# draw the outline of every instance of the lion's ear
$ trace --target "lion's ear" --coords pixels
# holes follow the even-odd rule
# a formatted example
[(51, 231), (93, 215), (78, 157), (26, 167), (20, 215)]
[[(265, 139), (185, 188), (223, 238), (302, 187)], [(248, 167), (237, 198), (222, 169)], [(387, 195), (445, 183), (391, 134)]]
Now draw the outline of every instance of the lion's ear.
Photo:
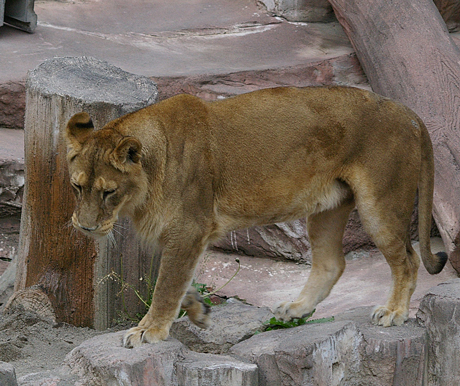
[(136, 138), (132, 137), (124, 137), (119, 143), (111, 155), (111, 160), (115, 167), (124, 170), (124, 167), (130, 164), (135, 163), (140, 163), (142, 146), (140, 142)]
[(83, 112), (74, 115), (69, 121), (67, 125), (65, 134), (67, 142), (67, 145), (72, 145), (76, 143), (80, 144), (84, 143), (87, 138), (91, 133), (94, 129), (93, 123), (88, 113)]

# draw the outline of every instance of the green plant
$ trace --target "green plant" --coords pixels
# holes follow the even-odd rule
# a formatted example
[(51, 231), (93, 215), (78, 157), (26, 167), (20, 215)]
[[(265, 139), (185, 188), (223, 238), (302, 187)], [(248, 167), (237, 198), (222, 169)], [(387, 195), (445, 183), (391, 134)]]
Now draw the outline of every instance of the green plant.
[[(240, 271), (241, 267), (240, 261), (237, 257), (235, 260), (238, 264), (238, 268), (236, 271), (228, 281), (223, 285), (219, 288), (211, 292), (209, 292), (209, 288), (206, 284), (193, 281), (191, 285), (196, 289), (201, 296), (203, 300), (204, 303), (213, 306), (215, 305), (210, 298), (213, 295), (224, 288), (225, 286), (231, 282), (238, 273)], [(181, 310), (180, 314), (179, 312), (179, 317), (185, 316), (186, 315), (186, 311)]]
[(297, 318), (290, 321), (286, 322), (279, 320), (274, 317), (264, 323), (264, 327), (262, 332), (267, 331), (282, 329), (290, 328), (299, 326), (307, 324), (324, 323), (334, 321), (334, 317), (309, 320), (308, 319), (314, 314), (315, 310), (313, 310), (310, 314), (303, 318)]
[(210, 296), (213, 293), (208, 292), (209, 288), (206, 284), (193, 281), (192, 284), (192, 285), (198, 292), (201, 295), (204, 302), (209, 305), (212, 306), (215, 304), (211, 301)]
[[(147, 296), (143, 296), (141, 292), (132, 284), (125, 281), (123, 277), (123, 261), (121, 261), (121, 275), (113, 271), (100, 280), (99, 280), (98, 285), (103, 283), (109, 279), (119, 283), (121, 286), (117, 296), (121, 296), (123, 309), (121, 317), (134, 322), (139, 322), (148, 311), (151, 305), (156, 282), (156, 280), (152, 280), (153, 258), (152, 258), (149, 276), (138, 279), (146, 284)], [(203, 301), (210, 306), (214, 305), (210, 298), (214, 294), (222, 289), (230, 282), (231, 282), (241, 269), (240, 259), (236, 258), (235, 260), (238, 264), (238, 269), (228, 281), (222, 286), (216, 290), (209, 292), (209, 288), (206, 284), (193, 281), (192, 285), (202, 297)], [(133, 317), (127, 310), (125, 302), (125, 290), (131, 290), (145, 307), (145, 313), (136, 313)], [(186, 316), (186, 312), (181, 310), (178, 317)]]

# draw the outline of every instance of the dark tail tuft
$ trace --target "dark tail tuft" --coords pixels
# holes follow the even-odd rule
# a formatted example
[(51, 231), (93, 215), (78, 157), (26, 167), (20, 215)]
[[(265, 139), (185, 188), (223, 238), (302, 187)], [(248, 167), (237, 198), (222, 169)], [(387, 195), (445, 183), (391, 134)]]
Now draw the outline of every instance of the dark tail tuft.
[(432, 274), (436, 274), (442, 271), (448, 259), (448, 256), (446, 252), (438, 252), (434, 255), (437, 257), (437, 261), (436, 264), (433, 268), (433, 272), (429, 272)]

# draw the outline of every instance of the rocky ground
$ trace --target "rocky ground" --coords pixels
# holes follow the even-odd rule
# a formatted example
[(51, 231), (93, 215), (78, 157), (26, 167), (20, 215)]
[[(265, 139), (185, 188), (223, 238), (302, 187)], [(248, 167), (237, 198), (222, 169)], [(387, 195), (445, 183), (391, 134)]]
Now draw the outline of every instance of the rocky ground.
[[(218, 288), (227, 282), (238, 268), (237, 257), (240, 262), (240, 272), (218, 293), (224, 297), (235, 296), (259, 307), (272, 306), (276, 301), (294, 298), (305, 282), (310, 270), (304, 265), (291, 262), (224, 254), (217, 252), (209, 252), (198, 270), (197, 281), (210, 284)], [(120, 325), (110, 331), (99, 331), (62, 324), (55, 324), (41, 319), (35, 314), (25, 312), (9, 315), (0, 314), (0, 361), (8, 362), (14, 366), (18, 378), (32, 373), (55, 369), (61, 365), (65, 357), (70, 351), (89, 339), (102, 334), (128, 328), (130, 325)], [(318, 308), (314, 318), (336, 316), (355, 307), (367, 307), (384, 302), (390, 283), (390, 277), (387, 265), (377, 251), (363, 253), (357, 258), (350, 257), (346, 271), (330, 296)], [(422, 267), (419, 276), (419, 285), (411, 303), (411, 317), (415, 316), (421, 300), (430, 287), (453, 278), (457, 276), (451, 267), (447, 266), (439, 276), (429, 276)], [(187, 329), (185, 325), (178, 325), (174, 330), (177, 338), (189, 344), (189, 348), (194, 349), (190, 344), (190, 338), (182, 334), (182, 328)], [(227, 330), (232, 330), (232, 326), (240, 325), (243, 317), (239, 311), (233, 317), (233, 322), (228, 324)], [(216, 352), (219, 345), (223, 348), (228, 344), (225, 339), (221, 342), (212, 344), (213, 350), (207, 346), (206, 352)], [(434, 251), (443, 247), (438, 240), (434, 240)], [(259, 322), (267, 321), (271, 316), (268, 312)], [(369, 309), (361, 319), (368, 320)], [(250, 316), (243, 322), (247, 323), (256, 317)], [(217, 335), (223, 335), (220, 329)]]
[[(200, 385), (250, 386), (265, 385), (343, 384), (350, 385), (457, 385), (460, 378), (455, 354), (458, 347), (458, 328), (460, 322), (456, 309), (460, 299), (458, 278), (429, 290), (422, 302), (416, 316), (400, 327), (384, 328), (372, 325), (369, 320), (370, 307), (359, 307), (337, 315), (334, 320), (320, 321), (289, 329), (261, 332), (272, 314), (268, 309), (249, 306), (237, 300), (229, 300), (227, 304), (213, 307), (213, 323), (208, 330), (201, 330), (190, 324), (187, 318), (178, 319), (171, 330), (172, 338), (155, 345), (145, 345), (136, 349), (126, 349), (120, 346), (123, 332), (107, 332), (103, 335), (80, 329), (69, 329), (65, 326), (56, 327), (54, 333), (49, 331), (54, 327), (37, 322), (35, 315), (25, 314), (3, 318), (0, 327), (13, 331), (12, 324), (18, 324), (15, 347), (31, 345), (41, 350), (39, 360), (25, 359), (11, 361), (21, 373), (17, 383), (22, 386), (53, 385), (64, 386), (113, 384), (120, 385), (166, 385), (171, 386)], [(90, 337), (64, 357), (59, 360), (78, 339)], [(11, 365), (0, 363), (0, 377), (11, 370)], [(36, 336), (47, 336), (47, 339), (35, 339)], [(8, 352), (15, 352), (10, 346)], [(47, 344), (56, 348), (46, 348)]]
[(28, 312), (23, 312), (10, 315), (0, 315), (0, 361), (7, 362), (14, 366), (18, 378), (27, 374), (53, 369), (61, 365), (63, 359), (71, 350), (79, 345), (84, 341), (101, 333), (91, 329), (85, 328), (79, 328), (68, 325), (54, 325), (47, 321), (41, 320), (36, 314)]

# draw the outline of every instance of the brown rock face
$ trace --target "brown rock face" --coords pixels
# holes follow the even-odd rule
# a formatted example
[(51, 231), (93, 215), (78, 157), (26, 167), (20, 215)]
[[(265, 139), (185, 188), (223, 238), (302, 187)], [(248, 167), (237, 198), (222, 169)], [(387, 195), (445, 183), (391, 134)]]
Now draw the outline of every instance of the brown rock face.
[(8, 82), (0, 85), (0, 126), (9, 128), (22, 129), (24, 126), (25, 98), (25, 82)]
[[(280, 223), (267, 226), (259, 226), (243, 230), (234, 231), (213, 245), (214, 248), (229, 252), (259, 257), (280, 258), (310, 264), (311, 260), (310, 244), (308, 240), (306, 220), (304, 219), (294, 221), (285, 223)], [(343, 249), (345, 254), (358, 250), (368, 250), (376, 247), (362, 227), (357, 210), (355, 208), (352, 212), (345, 230), (343, 240)], [(415, 208), (412, 219), (411, 232), (411, 237), (414, 241), (418, 239), (418, 223), (417, 208)], [(432, 232), (431, 233), (432, 237), (438, 236), (439, 233), (433, 220)]]
[[(311, 263), (311, 258), (310, 245), (307, 234), (306, 219), (301, 219), (290, 222), (281, 223), (265, 226), (259, 226), (247, 229), (232, 232), (214, 245), (215, 248), (234, 253), (244, 254), (250, 256), (277, 258), (281, 258), (304, 263)], [(343, 244), (345, 254), (362, 248), (369, 249), (374, 247), (372, 241), (362, 228), (357, 211), (356, 210), (351, 213), (349, 222), (345, 231)]]

